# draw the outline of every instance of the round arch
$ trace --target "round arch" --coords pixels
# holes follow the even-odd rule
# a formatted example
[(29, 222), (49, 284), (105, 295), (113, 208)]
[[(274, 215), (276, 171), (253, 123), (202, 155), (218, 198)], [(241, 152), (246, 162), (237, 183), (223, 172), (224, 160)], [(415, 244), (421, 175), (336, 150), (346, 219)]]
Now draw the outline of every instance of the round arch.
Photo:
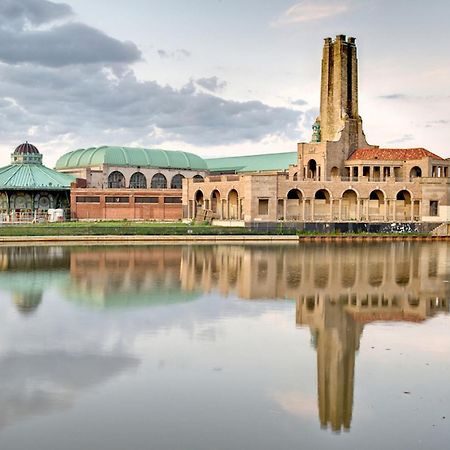
[(197, 190), (194, 196), (195, 202), (197, 206), (203, 206), (204, 200), (204, 195), (202, 191), (201, 190)]
[(202, 182), (204, 181), (204, 177), (198, 174), (196, 175), (192, 178), (194, 182)]
[(301, 220), (302, 214), (303, 196), (302, 192), (298, 189), (292, 189), (287, 193), (286, 204), (286, 220)]
[(166, 189), (167, 187), (167, 180), (165, 176), (161, 173), (157, 173), (152, 177), (151, 184), (151, 188), (154, 189)]
[(125, 177), (122, 172), (118, 171), (114, 171), (109, 174), (108, 179), (108, 188), (117, 188), (115, 189), (125, 188), (126, 184)]
[(327, 202), (325, 203), (330, 203), (331, 199), (331, 197), (330, 192), (326, 189), (321, 189), (317, 191), (316, 192), (314, 196), (315, 200), (323, 200)]
[(400, 220), (407, 221), (411, 220), (412, 204), (412, 197), (411, 193), (407, 190), (402, 190), (397, 193), (396, 198), (395, 211), (395, 220)]
[(333, 166), (330, 173), (332, 178), (335, 178), (339, 176), (340, 172), (338, 167), (334, 166), (334, 168)]
[(173, 176), (171, 182), (171, 189), (182, 189), (182, 182), (185, 177), (181, 174), (177, 174)]
[(228, 219), (233, 220), (235, 220), (239, 219), (239, 195), (236, 189), (235, 190), (234, 188), (229, 191), (227, 196), (228, 204)]
[(410, 178), (418, 178), (422, 177), (422, 170), (420, 167), (416, 166), (415, 166), (411, 168), (410, 173)]
[(332, 216), (331, 208), (332, 200), (330, 193), (327, 189), (321, 189), (315, 192), (314, 198), (312, 220), (330, 220)]
[(219, 190), (215, 189), (214, 189), (211, 194), (211, 209), (213, 213), (221, 215), (221, 196)]
[(140, 172), (136, 172), (131, 176), (130, 181), (129, 187), (133, 189), (143, 189), (147, 188), (147, 180), (145, 176), (145, 175)]
[(369, 220), (384, 220), (386, 216), (386, 196), (384, 192), (380, 189), (376, 189), (371, 191), (369, 195), (369, 209), (368, 213), (369, 217)]
[(352, 189), (348, 189), (342, 193), (342, 220), (358, 220), (358, 207), (357, 209), (358, 201), (358, 193)]
[(405, 203), (406, 204), (411, 203), (411, 199), (412, 199), (411, 193), (407, 190), (402, 190), (397, 193), (396, 198), (397, 201), (404, 201)]
[(307, 178), (314, 179), (316, 178), (317, 174), (317, 163), (314, 159), (310, 159), (307, 164)]

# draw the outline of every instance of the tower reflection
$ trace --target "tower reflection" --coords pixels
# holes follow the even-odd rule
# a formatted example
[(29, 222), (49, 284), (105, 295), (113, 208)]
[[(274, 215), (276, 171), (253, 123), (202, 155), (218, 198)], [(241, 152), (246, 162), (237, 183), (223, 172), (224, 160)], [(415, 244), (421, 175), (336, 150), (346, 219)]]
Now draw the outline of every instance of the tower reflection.
[(330, 428), (336, 432), (350, 429), (352, 417), (355, 361), (364, 325), (376, 321), (404, 321), (418, 323), (440, 312), (449, 312), (449, 275), (447, 265), (450, 248), (446, 245), (405, 243), (386, 243), (368, 246), (363, 244), (309, 244), (297, 246), (275, 247), (253, 246), (191, 247), (184, 250), (181, 276), (183, 288), (189, 290), (201, 285), (205, 291), (217, 290), (224, 295), (234, 294), (243, 299), (292, 299), (296, 301), (296, 324), (310, 327), (313, 343), (317, 353), (317, 375), (319, 418), (322, 428)]

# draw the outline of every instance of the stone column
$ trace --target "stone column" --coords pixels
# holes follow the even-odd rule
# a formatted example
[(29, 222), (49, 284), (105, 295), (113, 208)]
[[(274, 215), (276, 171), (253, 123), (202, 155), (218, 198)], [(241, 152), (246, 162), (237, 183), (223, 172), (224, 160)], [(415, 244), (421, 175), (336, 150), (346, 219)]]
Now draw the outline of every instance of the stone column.
[(334, 201), (331, 197), (330, 200), (330, 221), (334, 220), (333, 219), (333, 205)]
[(302, 217), (303, 215), (302, 220), (305, 221), (306, 219), (306, 201), (304, 197), (302, 200)]
[(310, 206), (311, 214), (311, 221), (314, 221), (315, 219), (315, 199), (313, 198), (311, 198), (310, 202), (311, 208)]
[(342, 221), (342, 198), (340, 198), (339, 201), (339, 211), (338, 220), (341, 221)]
[(397, 211), (396, 199), (394, 199), (393, 202), (393, 220), (396, 221), (397, 219), (397, 214), (395, 213), (397, 213), (396, 209)]
[(287, 198), (284, 198), (283, 201), (283, 215), (285, 222), (287, 219)]

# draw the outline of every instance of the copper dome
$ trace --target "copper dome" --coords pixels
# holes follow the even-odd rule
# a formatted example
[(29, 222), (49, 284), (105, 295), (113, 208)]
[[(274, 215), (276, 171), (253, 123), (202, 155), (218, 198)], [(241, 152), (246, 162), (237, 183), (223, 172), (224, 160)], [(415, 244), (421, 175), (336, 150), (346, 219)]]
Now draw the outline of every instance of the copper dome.
[(37, 148), (31, 144), (27, 142), (25, 143), (20, 145), (15, 149), (14, 154), (17, 155), (37, 154), (39, 154), (39, 152)]

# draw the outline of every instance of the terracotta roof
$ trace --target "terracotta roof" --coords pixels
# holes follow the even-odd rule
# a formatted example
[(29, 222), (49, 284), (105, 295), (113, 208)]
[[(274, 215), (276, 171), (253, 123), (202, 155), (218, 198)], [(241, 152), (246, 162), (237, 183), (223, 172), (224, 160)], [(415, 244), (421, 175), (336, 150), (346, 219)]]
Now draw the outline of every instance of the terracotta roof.
[(391, 149), (374, 147), (372, 148), (363, 148), (355, 150), (350, 156), (348, 160), (395, 160), (393, 161), (402, 160), (417, 160), (429, 157), (439, 160), (443, 160), (443, 158), (423, 148), (399, 149)]

